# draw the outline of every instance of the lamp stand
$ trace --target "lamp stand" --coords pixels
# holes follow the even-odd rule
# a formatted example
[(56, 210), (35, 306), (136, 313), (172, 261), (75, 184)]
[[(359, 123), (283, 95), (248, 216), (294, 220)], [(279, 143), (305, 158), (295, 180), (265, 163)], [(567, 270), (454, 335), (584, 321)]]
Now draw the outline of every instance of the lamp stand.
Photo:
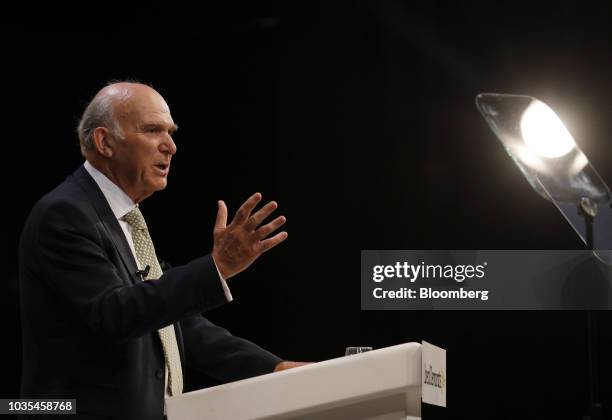
[[(589, 402), (588, 413), (583, 418), (583, 420), (603, 420), (603, 409), (602, 405), (599, 401), (598, 366), (596, 343), (597, 338), (597, 325), (596, 314), (594, 310), (587, 310), (587, 340), (588, 360)], [(594, 250), (594, 232), (593, 227), (594, 223), (594, 219), (597, 214), (597, 204), (588, 197), (583, 197), (578, 207), (578, 212), (584, 217), (586, 225), (587, 246), (590, 250)]]

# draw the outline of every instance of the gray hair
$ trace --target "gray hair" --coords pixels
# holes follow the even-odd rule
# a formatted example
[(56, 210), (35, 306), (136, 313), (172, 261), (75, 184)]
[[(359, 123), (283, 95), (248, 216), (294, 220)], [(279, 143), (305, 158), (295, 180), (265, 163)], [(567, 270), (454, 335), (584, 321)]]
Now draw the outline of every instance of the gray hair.
[[(120, 139), (124, 137), (115, 112), (117, 102), (125, 101), (129, 96), (129, 91), (120, 88), (119, 92), (112, 93), (106, 92), (97, 94), (86, 107), (76, 129), (80, 144), (81, 153), (85, 158), (87, 150), (94, 150), (93, 131), (99, 127), (104, 127), (108, 129), (111, 135)], [(126, 80), (124, 81), (112, 81), (107, 84), (106, 88), (124, 83), (141, 83), (135, 80)]]

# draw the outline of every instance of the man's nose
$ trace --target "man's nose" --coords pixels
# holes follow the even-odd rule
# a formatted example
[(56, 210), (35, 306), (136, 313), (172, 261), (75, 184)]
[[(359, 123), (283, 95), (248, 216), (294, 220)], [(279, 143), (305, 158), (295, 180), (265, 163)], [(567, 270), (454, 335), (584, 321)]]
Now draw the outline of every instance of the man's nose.
[(166, 139), (160, 146), (160, 150), (164, 153), (169, 153), (170, 155), (174, 155), (177, 151), (177, 147), (175, 143), (170, 135), (168, 135)]

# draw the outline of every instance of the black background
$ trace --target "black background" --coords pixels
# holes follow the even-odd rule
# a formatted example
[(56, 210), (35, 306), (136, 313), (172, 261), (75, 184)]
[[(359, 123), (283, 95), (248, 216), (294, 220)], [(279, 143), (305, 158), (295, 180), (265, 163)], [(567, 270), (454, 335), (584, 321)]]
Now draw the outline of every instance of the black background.
[[(581, 418), (587, 406), (586, 312), (361, 312), (359, 298), (360, 249), (582, 249), (582, 243), (554, 207), (534, 193), (473, 106), (477, 92), (525, 93), (542, 99), (557, 111), (604, 180), (612, 185), (612, 88), (612, 15), (607, 5), (583, 2), (462, 2), (458, 3), (391, 1), (371, 2), (251, 2), (177, 12), (170, 5), (144, 10), (93, 11), (81, 19), (2, 27), (4, 116), (4, 203), (8, 261), (3, 299), (6, 353), (2, 396), (18, 396), (20, 363), (17, 246), (20, 230), (32, 205), (82, 163), (74, 130), (86, 102), (110, 79), (135, 78), (154, 85), (166, 99), (180, 128), (175, 139), (178, 147), (167, 189), (142, 203), (160, 257), (177, 265), (210, 251), (217, 199), (225, 199), (232, 212), (255, 190), (278, 202), (287, 219), (288, 240), (230, 282), (235, 302), (207, 314), (210, 319), (290, 360), (324, 360), (342, 355), (347, 345), (368, 345), (376, 348), (423, 339), (448, 349), (448, 409), (424, 408), (426, 418)], [(611, 376), (612, 316), (600, 311), (598, 342), (601, 394), (608, 416), (612, 416), (612, 383)]]

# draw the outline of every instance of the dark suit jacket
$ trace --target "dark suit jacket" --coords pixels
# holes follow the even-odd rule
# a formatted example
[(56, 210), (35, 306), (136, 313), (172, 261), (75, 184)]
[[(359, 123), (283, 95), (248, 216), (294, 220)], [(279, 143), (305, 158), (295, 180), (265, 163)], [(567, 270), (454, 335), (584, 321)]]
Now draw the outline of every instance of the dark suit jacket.
[(211, 255), (199, 258), (186, 265), (170, 269), (158, 280), (142, 281), (137, 274), (137, 266), (120, 226), (100, 189), (82, 165), (75, 173), (35, 205), (26, 223), (21, 237), (19, 257), (23, 342), (22, 398), (76, 398), (77, 418), (85, 418), (162, 419), (164, 399), (164, 357), (157, 330), (174, 322), (186, 384), (196, 376), (212, 383), (222, 383), (271, 372), (280, 359), (250, 342), (231, 335), (202, 317), (200, 313), (227, 302)]

